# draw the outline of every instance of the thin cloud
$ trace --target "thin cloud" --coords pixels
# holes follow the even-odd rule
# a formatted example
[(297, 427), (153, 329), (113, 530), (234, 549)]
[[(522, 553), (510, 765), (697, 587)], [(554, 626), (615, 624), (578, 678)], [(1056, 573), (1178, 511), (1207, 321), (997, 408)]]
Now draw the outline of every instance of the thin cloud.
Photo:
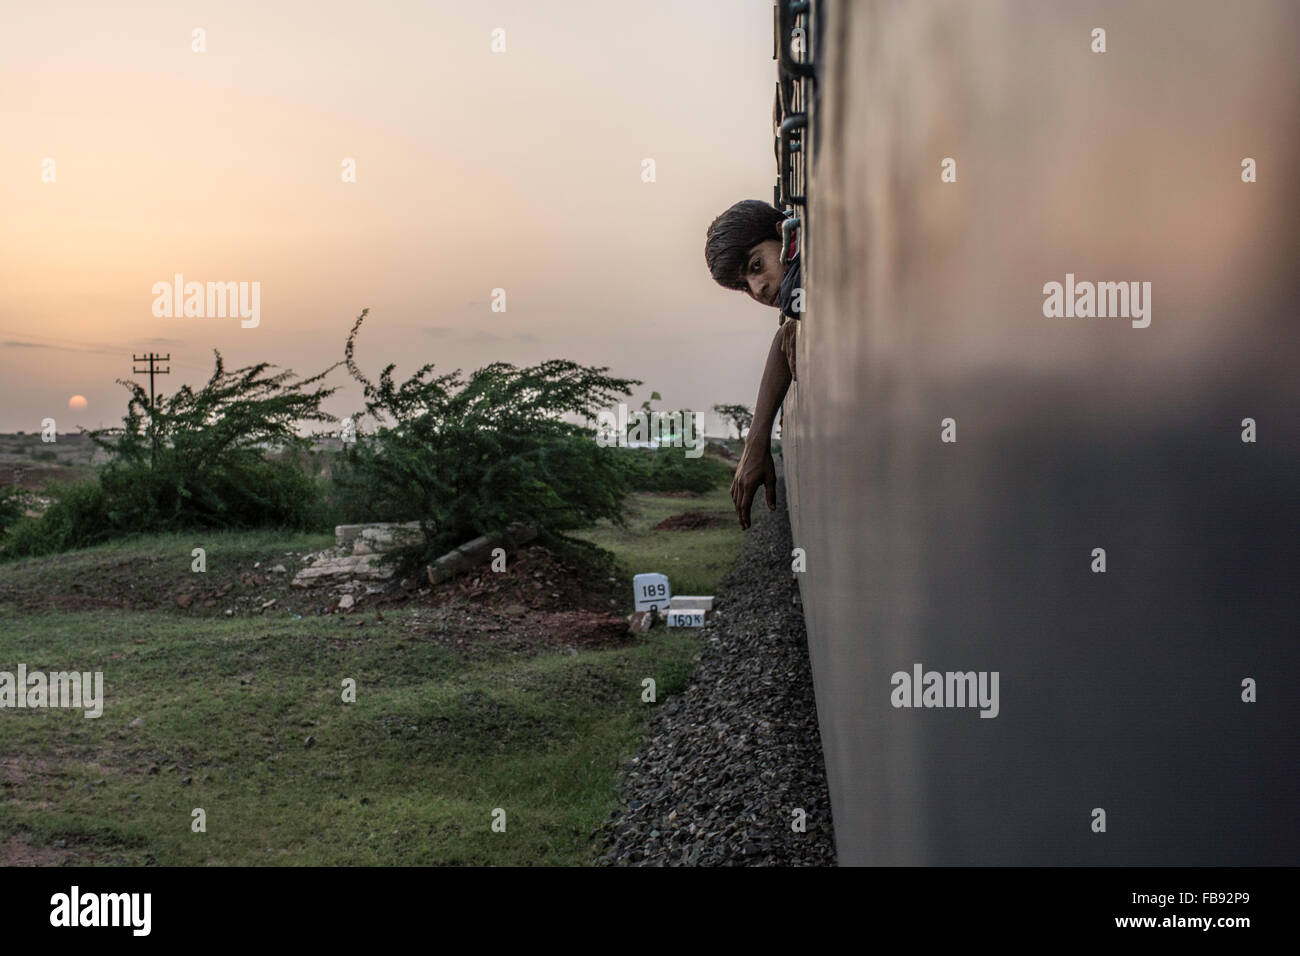
[(473, 343), (495, 343), (506, 342), (535, 343), (541, 341), (538, 337), (531, 333), (525, 332), (512, 333), (503, 335), (482, 330), (477, 330), (471, 333), (466, 333), (454, 328), (446, 327), (425, 327), (423, 331), (432, 337), (440, 339), (455, 337), (457, 341)]
[(464, 337), (467, 341), (484, 343), (489, 342), (495, 342), (512, 341), (526, 343), (534, 343), (540, 340), (532, 333), (513, 333), (506, 335), (500, 335), (486, 331), (480, 330), (472, 334)]
[(119, 354), (121, 350), (102, 348), (80, 348), (68, 346), (33, 342), (26, 342), (14, 340), (7, 340), (0, 344), (7, 347), (43, 349), (50, 349), (58, 351), (80, 353), (113, 354)]

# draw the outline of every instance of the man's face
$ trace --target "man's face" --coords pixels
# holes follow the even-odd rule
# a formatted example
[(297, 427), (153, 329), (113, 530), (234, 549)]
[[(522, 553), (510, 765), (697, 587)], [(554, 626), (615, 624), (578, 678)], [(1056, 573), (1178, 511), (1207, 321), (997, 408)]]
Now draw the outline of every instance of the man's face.
[(747, 291), (754, 300), (762, 304), (774, 307), (779, 305), (780, 286), (786, 268), (780, 262), (781, 241), (776, 239), (771, 239), (760, 242), (749, 250), (744, 276), (748, 287)]

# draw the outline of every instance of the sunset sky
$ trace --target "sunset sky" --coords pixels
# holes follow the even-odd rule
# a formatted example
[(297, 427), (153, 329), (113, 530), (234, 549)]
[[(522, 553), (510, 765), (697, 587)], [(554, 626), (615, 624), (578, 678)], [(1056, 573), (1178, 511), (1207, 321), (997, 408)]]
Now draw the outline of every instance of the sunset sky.
[[(363, 307), (371, 308), (357, 357), (369, 374), (394, 361), (401, 379), (429, 361), (444, 370), (565, 357), (644, 381), (634, 405), (657, 389), (665, 406), (705, 409), (716, 403), (752, 403), (777, 313), (713, 284), (703, 262), (704, 229), (716, 214), (738, 198), (770, 199), (773, 184), (771, 6), (768, 0), (557, 2), (286, 2), (52, 2), (0, 9), (0, 287), (0, 431), (38, 431), (43, 417), (56, 418), (58, 432), (120, 424), (128, 394), (114, 379), (133, 378), (131, 353), (171, 353), (171, 374), (158, 380), (162, 393), (207, 380), (216, 347), (230, 369), (265, 360), (308, 376), (341, 359), (348, 328)], [(188, 281), (261, 282), (261, 325), (242, 329), (238, 318), (154, 318), (152, 286), (178, 273)], [(359, 389), (340, 368), (328, 381), (345, 387), (325, 407), (340, 416), (358, 406)], [(492, 289), (506, 289), (507, 312), (491, 312)], [(342, 182), (342, 161), (355, 158), (357, 183)], [(194, 29), (205, 30), (207, 52), (192, 52)], [(490, 50), (495, 28), (505, 29), (505, 53)], [(645, 158), (655, 161), (656, 182), (641, 181)], [(54, 159), (55, 182), (42, 182), (45, 159)], [(68, 409), (73, 395), (86, 396), (86, 410)]]

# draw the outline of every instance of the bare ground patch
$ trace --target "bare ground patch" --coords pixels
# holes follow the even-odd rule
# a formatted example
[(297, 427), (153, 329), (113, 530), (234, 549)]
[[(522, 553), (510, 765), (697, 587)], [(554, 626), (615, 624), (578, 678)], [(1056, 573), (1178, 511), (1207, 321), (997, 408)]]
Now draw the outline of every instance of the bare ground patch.
[(0, 844), (0, 867), (45, 866), (57, 866), (74, 859), (74, 854), (69, 850), (47, 846), (30, 844), (21, 836), (15, 835)]
[(472, 657), (488, 650), (503, 650), (526, 655), (557, 648), (594, 649), (628, 646), (634, 642), (624, 618), (605, 612), (574, 610), (559, 611), (512, 608), (513, 613), (461, 606), (425, 610), (405, 621), (403, 638), (433, 643)]
[(50, 771), (48, 762), (40, 758), (0, 756), (0, 785), (11, 786), (19, 786), (25, 783), (31, 776), (48, 776)]
[(713, 513), (699, 510), (692, 510), (667, 518), (653, 526), (652, 530), (692, 530), (722, 525), (730, 523), (730, 519)]

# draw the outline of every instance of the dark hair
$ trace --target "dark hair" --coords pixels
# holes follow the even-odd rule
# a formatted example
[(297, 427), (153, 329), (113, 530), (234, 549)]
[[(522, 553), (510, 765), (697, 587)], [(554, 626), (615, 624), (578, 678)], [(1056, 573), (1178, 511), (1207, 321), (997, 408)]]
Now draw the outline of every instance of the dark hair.
[(743, 273), (749, 251), (761, 241), (781, 238), (781, 224), (785, 217), (783, 213), (762, 200), (744, 200), (733, 205), (714, 220), (708, 229), (705, 248), (706, 263), (714, 280), (728, 289), (739, 290), (746, 288)]

